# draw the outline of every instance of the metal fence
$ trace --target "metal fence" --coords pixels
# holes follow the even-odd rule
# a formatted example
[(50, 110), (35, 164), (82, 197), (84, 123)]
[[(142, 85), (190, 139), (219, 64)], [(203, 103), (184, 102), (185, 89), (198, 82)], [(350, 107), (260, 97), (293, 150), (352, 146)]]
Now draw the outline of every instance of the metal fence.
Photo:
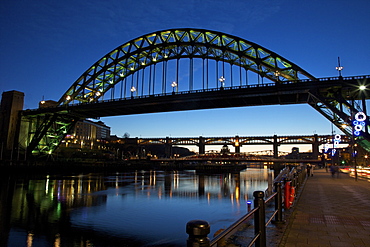
[[(234, 234), (242, 224), (254, 219), (254, 236), (250, 242), (244, 245), (247, 246), (265, 247), (267, 242), (266, 227), (271, 223), (277, 224), (285, 222), (283, 218), (283, 210), (288, 210), (293, 203), (296, 196), (295, 192), (303, 183), (306, 177), (306, 169), (303, 167), (296, 167), (292, 168), (286, 168), (274, 179), (274, 192), (266, 198), (266, 193), (262, 191), (256, 191), (253, 193), (254, 199), (254, 208), (211, 240), (207, 237), (210, 232), (210, 226), (208, 222), (203, 220), (193, 220), (188, 222), (186, 226), (186, 231), (189, 236), (187, 242), (187, 247), (199, 247), (220, 246), (219, 244)], [(266, 219), (266, 213), (267, 205), (274, 202), (274, 210), (270, 216)]]

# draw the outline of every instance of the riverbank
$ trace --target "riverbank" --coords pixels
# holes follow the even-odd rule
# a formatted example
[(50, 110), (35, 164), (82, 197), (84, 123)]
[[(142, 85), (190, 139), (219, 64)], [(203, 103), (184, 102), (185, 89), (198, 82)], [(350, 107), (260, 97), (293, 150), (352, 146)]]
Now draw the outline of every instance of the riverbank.
[(127, 171), (133, 170), (146, 169), (153, 169), (153, 165), (149, 162), (145, 161), (136, 162), (124, 161), (117, 162), (95, 161), (65, 161), (37, 160), (32, 161), (4, 161), (0, 162), (0, 171), (8, 173), (75, 173), (98, 172)]
[(156, 160), (138, 159), (131, 160), (110, 161), (84, 160), (75, 161), (47, 160), (21, 161), (0, 161), (0, 171), (5, 171), (5, 173), (43, 173), (41, 174), (49, 173), (75, 173), (98, 172), (116, 172), (138, 170), (163, 170), (172, 171), (177, 170), (195, 170), (199, 173), (237, 173), (247, 168), (247, 165), (229, 164), (197, 163), (187, 163), (165, 162), (157, 162)]

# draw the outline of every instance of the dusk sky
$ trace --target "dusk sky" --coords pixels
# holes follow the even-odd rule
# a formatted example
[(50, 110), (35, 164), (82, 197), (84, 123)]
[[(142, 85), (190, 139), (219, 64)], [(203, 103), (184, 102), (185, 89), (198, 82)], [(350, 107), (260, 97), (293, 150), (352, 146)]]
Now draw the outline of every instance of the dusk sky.
[[(140, 0), (136, 1), (122, 0), (63, 0), (2, 0), (0, 6), (0, 91), (18, 90), (25, 93), (25, 109), (37, 108), (40, 100), (58, 100), (82, 73), (107, 53), (119, 46), (135, 38), (155, 31), (176, 28), (201, 28), (233, 35), (258, 44), (293, 62), (317, 78), (337, 76), (336, 65), (340, 56), (344, 76), (370, 75), (370, 27), (370, 0), (319, 0), (301, 1), (289, 0), (269, 1), (231, 0), (227, 1), (213, 0), (157, 0)], [(330, 122), (308, 105), (296, 105), (282, 106), (270, 106), (248, 107), (139, 115), (105, 118), (100, 119), (111, 127), (112, 134), (122, 136), (127, 132), (132, 137), (159, 137), (236, 136), (254, 136), (330, 134), (332, 126)]]

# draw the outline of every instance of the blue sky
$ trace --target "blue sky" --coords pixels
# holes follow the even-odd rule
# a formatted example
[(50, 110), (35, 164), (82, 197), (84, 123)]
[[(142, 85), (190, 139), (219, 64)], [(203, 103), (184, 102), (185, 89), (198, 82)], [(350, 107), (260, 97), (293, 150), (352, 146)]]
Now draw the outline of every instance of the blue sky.
[[(272, 51), (293, 62), (316, 77), (329, 77), (338, 75), (336, 69), (338, 55), (344, 68), (343, 76), (370, 74), (370, 49), (369, 45), (370, 27), (370, 0), (325, 0), (297, 1), (293, 0), (267, 1), (231, 0), (227, 1), (213, 0), (160, 0), (156, 1), (146, 0), (131, 1), (127, 0), (86, 0), (82, 1), (74, 0), (2, 0), (0, 6), (0, 91), (18, 90), (25, 93), (25, 108), (37, 108), (39, 100), (46, 99), (58, 100), (80, 75), (96, 61), (115, 48), (132, 39), (157, 30), (186, 27), (207, 29), (231, 34), (256, 43)], [(132, 137), (197, 136), (248, 136), (318, 134), (329, 134), (331, 130), (331, 123), (308, 105), (295, 105), (283, 106), (279, 105), (165, 113), (127, 116), (101, 119), (112, 128), (112, 133), (121, 136), (126, 132)]]

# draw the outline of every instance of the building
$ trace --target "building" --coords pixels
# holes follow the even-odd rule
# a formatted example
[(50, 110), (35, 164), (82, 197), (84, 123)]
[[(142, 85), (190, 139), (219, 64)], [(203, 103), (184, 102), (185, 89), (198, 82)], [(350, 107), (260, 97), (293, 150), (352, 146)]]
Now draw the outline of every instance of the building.
[(65, 138), (62, 142), (61, 147), (66, 147), (86, 149), (100, 149), (102, 143), (104, 143), (109, 139), (110, 135), (110, 127), (105, 125), (102, 121), (95, 122), (91, 120), (83, 120), (77, 122), (72, 132), (68, 135)]
[(12, 91), (3, 92), (1, 101), (0, 110), (0, 148), (1, 156), (10, 153), (6, 151), (14, 150), (14, 148), (18, 148), (18, 140), (20, 125), (20, 120), (19, 122), (20, 115), (20, 111), (23, 110), (24, 100), (24, 93), (14, 90)]

